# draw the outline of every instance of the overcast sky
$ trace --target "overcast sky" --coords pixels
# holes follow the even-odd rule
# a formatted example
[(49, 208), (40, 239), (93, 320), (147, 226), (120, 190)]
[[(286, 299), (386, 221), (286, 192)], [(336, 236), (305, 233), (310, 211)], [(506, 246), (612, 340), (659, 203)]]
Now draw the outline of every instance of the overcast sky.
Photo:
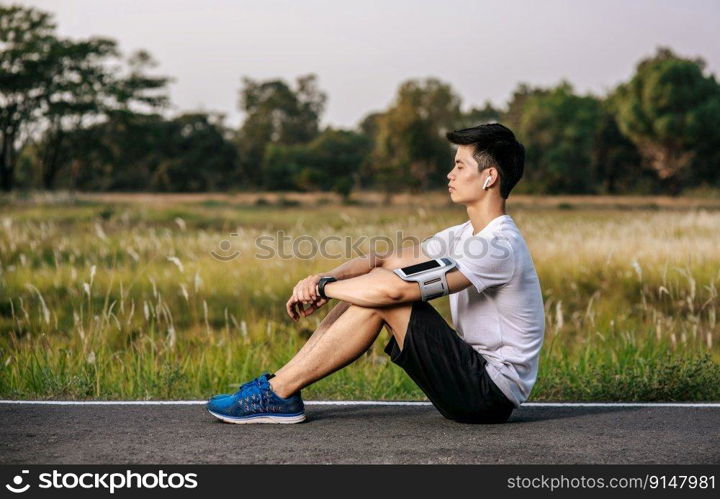
[(123, 52), (145, 48), (160, 62), (157, 72), (177, 79), (170, 87), (175, 112), (194, 110), (219, 111), (227, 115), (229, 124), (237, 124), (243, 118), (236, 105), (242, 75), (257, 79), (281, 78), (292, 82), (299, 75), (311, 72), (318, 74), (320, 88), (329, 94), (323, 124), (352, 127), (368, 112), (384, 109), (390, 103), (399, 84), (406, 79), (433, 76), (451, 84), (462, 97), (464, 109), (489, 100), (499, 107), (506, 103), (519, 81), (546, 87), (567, 78), (580, 93), (604, 94), (618, 83), (629, 78), (638, 59), (653, 54), (658, 45), (669, 46), (681, 55), (705, 58), (708, 71), (720, 75), (720, 0), (490, 1), (473, 0), (413, 1), (373, 0), (335, 1), (305, 0), (26, 0), (19, 2), (56, 13), (59, 34), (76, 38), (99, 34), (117, 39)]

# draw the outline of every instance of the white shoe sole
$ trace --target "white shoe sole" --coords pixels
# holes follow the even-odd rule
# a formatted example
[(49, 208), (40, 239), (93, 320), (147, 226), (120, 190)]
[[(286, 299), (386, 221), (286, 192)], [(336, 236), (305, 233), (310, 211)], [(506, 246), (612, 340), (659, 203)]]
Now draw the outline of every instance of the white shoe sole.
[(279, 416), (267, 415), (242, 418), (234, 418), (222, 415), (209, 410), (207, 411), (217, 418), (227, 423), (240, 424), (257, 424), (261, 423), (282, 424), (294, 424), (303, 422), (306, 418), (304, 413), (296, 416)]

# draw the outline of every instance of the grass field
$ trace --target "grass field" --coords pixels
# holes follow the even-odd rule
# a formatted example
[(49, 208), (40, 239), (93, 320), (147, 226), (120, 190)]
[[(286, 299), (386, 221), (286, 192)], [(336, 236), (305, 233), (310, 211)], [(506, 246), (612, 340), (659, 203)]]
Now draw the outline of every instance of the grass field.
[[(342, 205), (331, 195), (92, 195), (2, 200), (0, 210), (0, 398), (116, 399), (201, 398), (229, 390), (263, 371), (276, 369), (292, 356), (330, 308), (294, 323), (283, 308), (295, 283), (309, 274), (330, 270), (345, 258), (256, 258), (256, 238), (282, 231), (289, 237), (337, 238), (402, 234), (422, 240), (440, 229), (466, 221), (465, 208), (450, 205), (442, 192), (420, 196), (398, 196), (391, 205), (382, 205), (378, 195), (358, 196), (355, 204)], [(720, 201), (679, 198), (600, 198), (519, 196), (510, 200), (509, 209), (530, 246), (543, 289), (547, 323), (539, 374), (530, 400), (720, 400), (720, 327), (718, 323), (720, 276)], [(383, 332), (373, 348), (353, 365), (303, 391), (306, 398), (363, 399), (424, 399), (410, 379), (381, 352), (389, 333)], [(447, 297), (432, 302), (450, 323)], [(226, 256), (239, 251), (238, 257), (222, 262), (210, 252)], [(337, 253), (344, 248), (344, 241), (327, 247)]]

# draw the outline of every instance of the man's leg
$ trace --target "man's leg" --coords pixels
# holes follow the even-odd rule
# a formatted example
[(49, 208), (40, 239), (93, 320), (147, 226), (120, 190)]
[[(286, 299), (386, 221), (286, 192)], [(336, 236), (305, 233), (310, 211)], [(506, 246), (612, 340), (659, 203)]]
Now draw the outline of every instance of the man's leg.
[[(275, 393), (281, 397), (286, 397), (349, 364), (365, 352), (377, 338), (383, 326), (387, 325), (394, 335), (399, 346), (402, 347), (409, 320), (412, 304), (406, 303), (401, 305), (382, 307), (362, 307), (348, 304), (321, 334), (311, 337), (307, 345), (291, 361), (276, 372), (270, 383)], [(334, 313), (338, 307), (335, 307), (328, 316)]]
[(350, 303), (341, 301), (333, 307), (331, 311), (325, 316), (316, 329), (297, 353), (281, 369), (275, 373), (276, 375), (282, 371), (296, 364), (302, 359), (314, 348), (318, 341), (327, 331), (330, 327), (348, 308), (351, 304)]

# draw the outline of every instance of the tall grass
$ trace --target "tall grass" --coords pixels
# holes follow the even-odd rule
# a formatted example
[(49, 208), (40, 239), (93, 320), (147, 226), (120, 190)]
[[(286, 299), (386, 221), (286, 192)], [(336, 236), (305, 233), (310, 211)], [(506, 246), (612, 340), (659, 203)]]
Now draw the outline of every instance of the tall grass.
[[(282, 230), (291, 238), (307, 234), (313, 237), (393, 235), (398, 231), (421, 239), (466, 219), (463, 208), (414, 204), (390, 206), (342, 206), (324, 201), (316, 205), (282, 206), (271, 204), (239, 206), (222, 202), (151, 204), (91, 202), (59, 204), (7, 204), (0, 218), (0, 396), (7, 398), (94, 398), (103, 399), (202, 398), (234, 387), (265, 370), (275, 370), (298, 350), (330, 308), (326, 308), (296, 324), (288, 318), (283, 307), (295, 283), (308, 274), (328, 270), (345, 260), (256, 259), (255, 238)], [(719, 235), (720, 211), (700, 209), (679, 210), (592, 208), (559, 209), (528, 204), (511, 212), (526, 238), (541, 280), (546, 308), (546, 336), (532, 400), (720, 400), (720, 354), (717, 317), (720, 276)], [(311, 398), (423, 399), (423, 395), (406, 375), (382, 353), (386, 332), (370, 351), (353, 365), (309, 387), (304, 394)], [(227, 239), (241, 255), (228, 262), (218, 261), (209, 254)], [(446, 297), (432, 303), (451, 321)], [(338, 252), (345, 243), (327, 247)]]

